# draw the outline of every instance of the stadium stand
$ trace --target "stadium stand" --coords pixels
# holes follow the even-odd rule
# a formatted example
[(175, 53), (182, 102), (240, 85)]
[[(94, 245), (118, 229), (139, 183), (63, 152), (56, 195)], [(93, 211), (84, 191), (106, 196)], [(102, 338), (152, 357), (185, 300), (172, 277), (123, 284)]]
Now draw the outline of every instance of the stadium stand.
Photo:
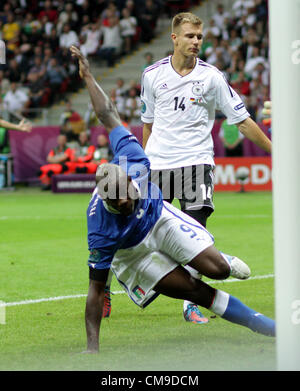
[[(0, 9), (0, 38), (5, 41), (7, 63), (0, 65), (1, 76), (0, 81), (3, 100), (10, 82), (17, 82), (28, 95), (29, 103), (26, 108), (29, 117), (33, 118), (41, 108), (54, 108), (69, 95), (75, 92), (80, 95), (82, 85), (75, 64), (68, 51), (68, 47), (74, 43), (82, 47), (92, 60), (94, 73), (103, 79), (111, 79), (103, 86), (112, 89), (114, 82), (111, 77), (126, 76), (128, 84), (132, 79), (138, 79), (141, 72), (140, 57), (147, 51), (153, 53), (153, 61), (165, 56), (170, 46), (168, 29), (166, 34), (162, 34), (170, 24), (171, 18), (175, 13), (191, 9), (205, 20), (205, 38), (200, 57), (221, 70), (235, 89), (240, 93), (255, 119), (264, 102), (269, 99), (269, 81), (267, 20), (268, 0), (231, 0), (216, 2), (213, 7), (210, 2), (203, 0), (170, 1), (166, 0), (146, 0), (137, 2), (132, 0), (101, 1), (91, 0), (67, 2), (61, 0), (29, 1), (14, 0), (1, 2)], [(87, 103), (83, 106), (80, 99), (78, 105), (82, 110), (87, 108)], [(109, 68), (103, 61), (103, 52), (108, 62)], [(55, 117), (51, 117), (48, 124), (54, 124)], [(30, 77), (36, 72), (39, 76), (38, 81), (35, 76)], [(167, 38), (160, 39), (161, 34)], [(72, 98), (75, 106), (77, 101)]]
[[(26, 107), (26, 111), (21, 113), (40, 124), (42, 119), (44, 124), (55, 124), (57, 118), (55, 115), (46, 120), (39, 115), (43, 109), (51, 110), (56, 108), (69, 94), (80, 91), (82, 85), (78, 75), (77, 68), (68, 50), (71, 44), (81, 45), (85, 52), (91, 56), (95, 67), (100, 69), (99, 73), (107, 71), (107, 65), (111, 66), (123, 60), (125, 55), (133, 54), (133, 50), (140, 48), (156, 36), (161, 19), (166, 18), (170, 2), (162, 0), (146, 0), (137, 2), (132, 0), (100, 1), (95, 0), (73, 1), (52, 0), (40, 1), (13, 0), (0, 2), (0, 37), (6, 44), (6, 64), (0, 64), (1, 79), (0, 77), (2, 101), (3, 100), (11, 82), (20, 83), (20, 87), (29, 98), (29, 102)], [(191, 5), (201, 3), (201, 1), (184, 1), (178, 9), (187, 10)], [(103, 53), (106, 57), (108, 64), (103, 63)], [(2, 105), (1, 110), (8, 109)]]
[[(148, 65), (171, 53), (170, 27), (172, 16), (178, 12), (190, 10), (200, 16), (204, 23), (204, 41), (199, 57), (218, 68), (223, 72), (229, 83), (241, 96), (254, 120), (259, 122), (264, 118), (261, 114), (264, 102), (270, 100), (269, 50), (268, 35), (268, 0), (222, 0), (215, 2), (204, 0), (145, 0), (141, 1), (127, 0), (80, 0), (69, 2), (59, 0), (33, 1), (14, 0), (0, 2), (0, 37), (6, 44), (6, 64), (0, 64), (0, 87), (1, 91), (0, 116), (7, 119), (19, 121), (20, 117), (16, 112), (8, 111), (9, 106), (5, 102), (11, 94), (11, 86), (16, 84), (24, 102), (21, 113), (31, 119), (35, 126), (61, 126), (61, 117), (65, 110), (67, 100), (71, 100), (73, 109), (85, 123), (74, 123), (89, 131), (97, 123), (90, 105), (88, 94), (78, 75), (77, 65), (70, 55), (68, 48), (72, 43), (77, 43), (88, 56), (91, 64), (93, 74), (101, 81), (101, 85), (116, 103), (123, 119), (132, 129), (141, 125), (138, 114), (140, 102), (138, 98), (142, 71)], [(111, 19), (118, 22), (112, 36), (120, 38), (118, 47), (112, 53), (112, 63), (108, 64), (99, 57), (104, 40), (103, 31), (109, 32)], [(216, 129), (213, 133), (216, 156), (223, 150)], [(220, 113), (216, 113), (220, 123), (224, 119)], [(122, 78), (122, 87), (117, 86)]]
[[(40, 108), (53, 106), (59, 100), (63, 100), (68, 93), (78, 91), (81, 85), (77, 70), (68, 50), (72, 44), (82, 46), (84, 51), (100, 61), (105, 56), (110, 67), (120, 60), (124, 54), (128, 54), (139, 45), (150, 41), (155, 35), (155, 30), (159, 15), (163, 13), (167, 2), (160, 0), (147, 0), (140, 2), (116, 0), (117, 1), (106, 0), (102, 1), (92, 0), (66, 2), (61, 0), (31, 1), (14, 0), (0, 2), (0, 38), (5, 42), (6, 50), (6, 64), (0, 64), (0, 69), (3, 74), (2, 79), (19, 83), (29, 99), (27, 110), (27, 116), (33, 118)], [(2, 99), (8, 88), (1, 80)]]

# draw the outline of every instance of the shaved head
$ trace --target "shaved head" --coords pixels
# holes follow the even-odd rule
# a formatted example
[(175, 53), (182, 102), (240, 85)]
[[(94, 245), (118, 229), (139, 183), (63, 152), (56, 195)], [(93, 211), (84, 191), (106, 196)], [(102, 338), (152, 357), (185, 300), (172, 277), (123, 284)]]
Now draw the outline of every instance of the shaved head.
[(115, 213), (120, 213), (127, 216), (133, 213), (135, 205), (135, 201), (140, 198), (140, 192), (138, 187), (120, 166), (112, 163), (106, 163), (99, 166), (96, 173), (97, 192), (110, 212)]
[(99, 166), (96, 173), (96, 181), (98, 193), (102, 199), (110, 199), (127, 198), (128, 190), (128, 184), (130, 181), (130, 179), (121, 167), (118, 165), (110, 163), (106, 163)]

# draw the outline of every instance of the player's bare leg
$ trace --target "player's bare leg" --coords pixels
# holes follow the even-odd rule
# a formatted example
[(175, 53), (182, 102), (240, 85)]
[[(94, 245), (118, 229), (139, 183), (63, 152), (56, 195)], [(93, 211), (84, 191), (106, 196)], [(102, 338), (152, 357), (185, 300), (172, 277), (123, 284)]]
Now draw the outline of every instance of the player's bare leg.
[[(185, 267), (193, 277), (200, 280), (203, 274), (209, 278), (218, 279), (225, 279), (231, 276), (240, 279), (247, 279), (250, 275), (250, 269), (243, 261), (236, 257), (221, 253), (213, 246), (204, 251), (188, 264)], [(208, 319), (204, 316), (195, 303), (185, 300), (183, 306), (183, 315), (185, 320), (191, 322), (198, 324), (204, 324), (208, 322)]]
[(249, 328), (255, 332), (269, 336), (275, 336), (275, 321), (248, 307), (238, 299), (225, 292), (213, 288), (207, 284), (200, 280), (194, 279), (183, 267), (179, 266), (168, 274), (155, 286), (154, 290), (172, 298), (183, 299), (189, 300), (211, 311), (226, 320)]
[[(184, 300), (183, 305), (183, 317), (185, 321), (190, 322), (196, 324), (205, 324), (209, 322), (209, 319), (206, 317), (204, 315), (197, 305), (197, 304), (192, 302), (188, 300)], [(202, 276), (198, 271), (191, 267), (187, 265), (184, 268), (196, 279), (201, 280)]]

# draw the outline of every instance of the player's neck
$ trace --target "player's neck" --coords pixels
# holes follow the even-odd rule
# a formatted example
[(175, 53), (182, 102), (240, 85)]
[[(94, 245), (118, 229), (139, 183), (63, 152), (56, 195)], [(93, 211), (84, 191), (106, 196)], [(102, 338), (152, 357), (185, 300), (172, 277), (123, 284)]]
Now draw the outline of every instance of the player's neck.
[(193, 56), (185, 57), (174, 53), (172, 57), (171, 58), (171, 62), (173, 67), (176, 72), (183, 76), (188, 74), (194, 69), (196, 62), (196, 58)]

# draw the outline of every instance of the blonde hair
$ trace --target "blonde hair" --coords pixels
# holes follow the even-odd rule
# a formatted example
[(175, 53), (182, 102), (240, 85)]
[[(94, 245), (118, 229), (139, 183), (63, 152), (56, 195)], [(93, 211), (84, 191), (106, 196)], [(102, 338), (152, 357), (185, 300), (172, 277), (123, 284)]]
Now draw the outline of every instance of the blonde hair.
[(183, 12), (174, 16), (173, 20), (172, 21), (172, 33), (174, 33), (182, 24), (186, 23), (190, 23), (194, 25), (197, 25), (202, 26), (203, 24), (203, 22), (199, 17), (192, 13), (188, 12)]

